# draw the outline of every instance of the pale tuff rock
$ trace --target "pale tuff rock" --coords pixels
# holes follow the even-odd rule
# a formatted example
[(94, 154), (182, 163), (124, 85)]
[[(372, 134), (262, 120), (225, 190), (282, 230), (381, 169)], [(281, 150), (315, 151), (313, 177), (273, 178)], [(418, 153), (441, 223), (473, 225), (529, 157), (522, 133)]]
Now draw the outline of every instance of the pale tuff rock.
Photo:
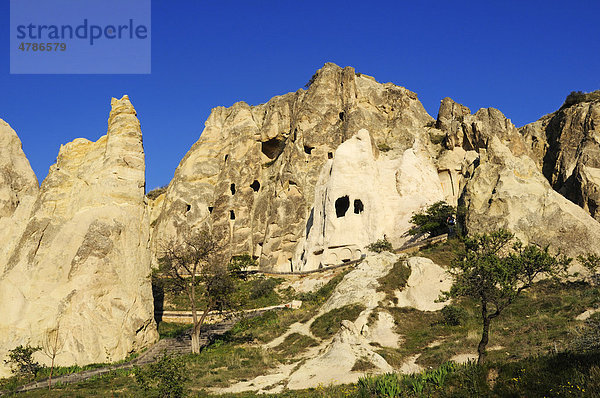
[(470, 233), (488, 232), (501, 228), (505, 228), (515, 233), (521, 240), (539, 245), (543, 247), (549, 245), (554, 251), (559, 250), (566, 255), (573, 256), (588, 252), (600, 253), (596, 243), (600, 240), (600, 224), (582, 209), (553, 190), (532, 159), (526, 156), (517, 157), (496, 137), (492, 137), (488, 143), (486, 156), (475, 170), (473, 176), (466, 186), (463, 198), (466, 209), (466, 227)]
[(406, 232), (411, 228), (410, 219), (413, 213), (430, 204), (445, 198), (435, 166), (428, 154), (416, 143), (414, 147), (395, 154), (378, 153), (367, 130), (361, 129), (357, 134), (340, 145), (336, 151), (334, 159), (327, 161), (322, 170), (315, 190), (315, 200), (306, 225), (304, 238), (298, 246), (293, 260), (294, 270), (310, 270), (351, 260), (359, 259), (368, 244), (385, 237), (397, 247), (407, 239)]
[(600, 220), (600, 212), (597, 208), (600, 204), (600, 101), (584, 102), (563, 108), (552, 114), (545, 116), (536, 122), (523, 127), (521, 131), (526, 138), (538, 144), (537, 160), (543, 169), (543, 173), (556, 191), (583, 208), (597, 220)]
[(408, 259), (408, 265), (411, 269), (411, 273), (409, 277), (405, 288), (395, 293), (398, 300), (397, 307), (410, 307), (422, 311), (435, 311), (440, 310), (449, 302), (437, 302), (443, 291), (449, 291), (452, 285), (452, 277), (441, 267), (429, 259), (421, 257), (412, 257)]
[[(57, 366), (121, 360), (132, 352), (146, 347), (158, 338), (153, 318), (153, 302), (149, 276), (149, 226), (144, 200), (144, 156), (140, 126), (128, 97), (119, 100), (113, 99), (107, 134), (94, 143), (81, 138), (61, 147), (57, 160), (43, 183), (30, 220), (4, 267), (0, 282), (0, 357), (19, 344), (41, 345), (46, 330), (59, 327), (61, 339), (66, 341), (56, 360)], [(6, 375), (9, 369), (1, 367), (0, 374)]]
[(478, 152), (480, 148), (486, 148), (491, 137), (497, 137), (517, 155), (530, 154), (532, 150), (527, 147), (521, 135), (515, 126), (498, 110), (494, 108), (481, 108), (475, 114), (471, 114), (468, 108), (456, 103), (451, 98), (444, 98), (441, 102), (437, 124), (437, 127), (446, 132), (445, 145), (449, 150), (459, 146), (468, 151), (474, 150)]
[(301, 367), (289, 376), (287, 387), (291, 389), (295, 389), (315, 387), (321, 384), (325, 385), (356, 382), (359, 378), (363, 376), (363, 372), (352, 372), (351, 370), (357, 360), (361, 359), (370, 362), (374, 368), (371, 373), (383, 373), (395, 371), (381, 355), (377, 354), (351, 321), (344, 320), (339, 331), (324, 351), (317, 356), (310, 359), (300, 366)]
[(0, 119), (0, 240), (3, 244), (0, 248), (0, 274), (3, 271), (5, 260), (9, 255), (25, 227), (30, 215), (39, 190), (38, 181), (22, 149), (22, 144), (14, 130), (5, 122)]
[(160, 214), (155, 223), (152, 239), (155, 253), (161, 242), (175, 236), (181, 227), (209, 225), (215, 236), (230, 250), (230, 254), (250, 253), (258, 259), (262, 269), (290, 271), (292, 256), (299, 241), (306, 232), (306, 226), (315, 196), (315, 190), (323, 166), (333, 157), (338, 146), (368, 125), (376, 145), (386, 149), (392, 158), (413, 147), (416, 141), (429, 140), (422, 126), (432, 121), (413, 92), (389, 83), (381, 84), (366, 76), (357, 74), (349, 67), (343, 69), (327, 63), (315, 76), (308, 89), (275, 97), (265, 104), (253, 106), (240, 102), (229, 108), (218, 107), (213, 110), (200, 137), (181, 162), (168, 188)]

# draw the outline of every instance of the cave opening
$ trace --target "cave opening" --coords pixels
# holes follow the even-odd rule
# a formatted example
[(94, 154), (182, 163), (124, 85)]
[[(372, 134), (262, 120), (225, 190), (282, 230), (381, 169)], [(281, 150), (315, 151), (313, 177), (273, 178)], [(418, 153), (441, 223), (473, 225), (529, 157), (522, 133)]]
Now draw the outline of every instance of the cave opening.
[(285, 141), (276, 137), (261, 143), (261, 149), (262, 153), (266, 155), (270, 159), (275, 159), (282, 153), (285, 146)]
[(254, 192), (258, 192), (260, 188), (260, 182), (258, 180), (254, 180), (254, 181), (250, 186), (253, 190)]
[(305, 153), (310, 155), (311, 154), (313, 149), (315, 148), (310, 146), (304, 145), (304, 151)]
[(227, 161), (229, 156), (227, 153), (224, 158), (224, 161)]
[(186, 206), (186, 212), (189, 212), (191, 210), (191, 206), (192, 205), (188, 204)]
[(214, 207), (212, 206), (208, 206), (209, 215), (210, 214), (212, 214)]
[(230, 210), (230, 220), (235, 220), (235, 214), (234, 210)]
[(355, 214), (359, 214), (363, 212), (364, 208), (364, 206), (361, 200), (359, 199), (355, 199), (354, 202), (354, 212)]
[(349, 209), (350, 203), (349, 197), (347, 195), (339, 198), (335, 201), (336, 216), (339, 218), (344, 217), (348, 209)]
[(328, 159), (333, 159), (333, 152), (328, 152)]
[(236, 188), (234, 183), (233, 182), (230, 186), (230, 190), (232, 195), (235, 195), (236, 191)]
[(339, 115), (339, 119), (342, 121), (344, 121), (345, 114), (344, 112), (340, 112)]

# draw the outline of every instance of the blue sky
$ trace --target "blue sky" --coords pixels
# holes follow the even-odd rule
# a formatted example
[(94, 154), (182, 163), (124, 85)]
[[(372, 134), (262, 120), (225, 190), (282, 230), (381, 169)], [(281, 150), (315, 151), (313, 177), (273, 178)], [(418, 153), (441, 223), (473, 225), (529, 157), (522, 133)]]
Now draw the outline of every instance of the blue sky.
[(152, 73), (148, 75), (9, 75), (8, 0), (2, 0), (0, 7), (5, 23), (0, 35), (4, 48), (0, 70), (0, 117), (10, 123), (20, 136), (26, 154), (40, 182), (55, 159), (60, 145), (79, 137), (95, 140), (105, 133), (111, 98), (128, 94), (137, 110), (142, 126), (146, 154), (148, 190), (169, 182), (180, 160), (199, 137), (211, 108), (243, 100), (251, 104), (263, 103), (273, 96), (300, 89), (316, 70), (329, 61), (373, 76), (380, 82), (392, 82), (416, 92), (429, 113), (436, 118), (440, 99), (449, 96), (474, 110), (490, 106), (498, 108), (519, 127), (557, 109), (571, 90), (593, 91), (600, 88), (600, 1), (516, 1), (488, 2), (409, 1), (372, 2), (334, 1), (228, 1), (168, 0), (152, 1)]

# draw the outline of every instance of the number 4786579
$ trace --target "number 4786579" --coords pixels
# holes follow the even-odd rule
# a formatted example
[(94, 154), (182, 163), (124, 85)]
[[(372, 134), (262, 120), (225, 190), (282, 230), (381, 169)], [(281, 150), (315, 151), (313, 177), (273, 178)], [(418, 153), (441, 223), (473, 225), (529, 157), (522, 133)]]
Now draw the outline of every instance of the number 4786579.
[(21, 42), (18, 48), (19, 50), (24, 51), (66, 51), (66, 43), (29, 43)]

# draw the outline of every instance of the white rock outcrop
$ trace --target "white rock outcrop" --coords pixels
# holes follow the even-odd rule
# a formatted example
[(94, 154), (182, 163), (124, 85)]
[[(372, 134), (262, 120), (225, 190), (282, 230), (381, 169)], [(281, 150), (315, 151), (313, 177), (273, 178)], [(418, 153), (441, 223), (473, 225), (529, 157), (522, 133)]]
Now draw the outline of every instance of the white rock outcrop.
[(414, 147), (393, 156), (379, 152), (372, 142), (372, 138), (367, 130), (361, 129), (351, 138), (340, 145), (335, 153), (335, 157), (324, 165), (315, 189), (315, 201), (306, 225), (304, 238), (297, 247), (293, 262), (294, 270), (311, 270), (360, 258), (366, 251), (365, 246), (385, 236), (395, 247), (407, 240), (407, 231), (411, 228), (410, 219), (413, 213), (432, 203), (444, 199), (444, 193), (439, 179), (437, 170), (427, 152), (417, 142)]
[[(9, 256), (1, 259), (3, 272), (0, 277), (0, 358), (19, 344), (41, 345), (46, 331), (57, 328), (64, 346), (56, 358), (57, 366), (121, 360), (130, 353), (144, 348), (158, 338), (153, 316), (153, 302), (150, 280), (149, 226), (144, 197), (145, 165), (140, 125), (129, 99), (125, 96), (120, 100), (113, 99), (107, 134), (94, 143), (80, 138), (61, 147), (57, 160), (43, 183), (33, 209), (32, 215)], [(8, 369), (1, 363), (0, 376), (8, 375)]]

